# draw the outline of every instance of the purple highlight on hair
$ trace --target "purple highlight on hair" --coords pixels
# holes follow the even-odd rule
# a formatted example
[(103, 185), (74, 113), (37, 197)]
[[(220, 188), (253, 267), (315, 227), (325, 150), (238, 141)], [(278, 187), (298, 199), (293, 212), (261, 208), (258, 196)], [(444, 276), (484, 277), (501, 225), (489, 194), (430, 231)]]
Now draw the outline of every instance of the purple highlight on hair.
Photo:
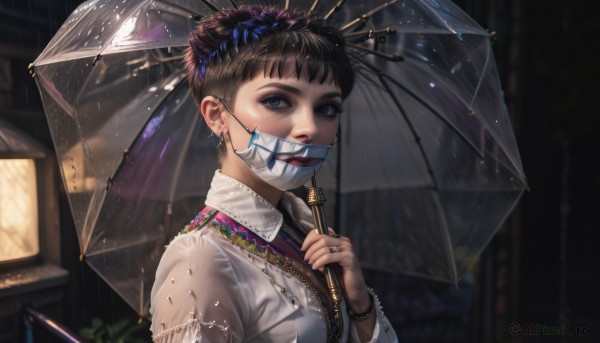
[[(291, 27), (298, 21), (291, 17), (289, 13), (284, 10), (273, 7), (245, 7), (244, 9), (250, 16), (247, 20), (239, 22), (236, 26), (222, 30), (220, 38), (215, 36), (215, 28), (201, 26), (197, 31), (203, 33), (203, 36), (194, 33), (194, 39), (189, 42), (198, 59), (198, 66), (201, 80), (205, 77), (207, 67), (217, 60), (227, 57), (230, 46), (233, 46), (236, 52), (238, 52), (241, 44), (246, 45), (254, 41), (259, 41), (264, 35), (278, 31), (283, 31)], [(221, 23), (236, 22), (236, 17), (240, 15), (239, 11), (221, 11)]]
[(321, 18), (314, 17), (302, 12), (259, 5), (255, 6), (241, 6), (237, 9), (217, 11), (200, 22), (196, 32), (192, 34), (189, 47), (185, 53), (185, 62), (189, 81), (193, 96), (198, 104), (208, 95), (228, 96), (233, 97), (241, 83), (252, 78), (262, 71), (266, 77), (282, 77), (286, 70), (295, 71), (298, 78), (305, 77), (310, 82), (317, 81), (321, 83), (330, 80), (340, 86), (343, 99), (350, 93), (354, 83), (354, 72), (351, 61), (345, 50), (346, 46), (343, 35), (339, 30)]

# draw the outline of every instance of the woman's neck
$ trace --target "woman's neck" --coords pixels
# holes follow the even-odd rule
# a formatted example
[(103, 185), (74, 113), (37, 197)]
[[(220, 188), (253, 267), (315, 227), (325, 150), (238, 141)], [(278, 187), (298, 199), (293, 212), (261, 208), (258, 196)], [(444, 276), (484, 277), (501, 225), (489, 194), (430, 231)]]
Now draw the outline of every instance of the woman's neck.
[(261, 179), (239, 158), (235, 156), (240, 161), (236, 161), (226, 157), (222, 162), (221, 171), (223, 174), (234, 178), (253, 190), (258, 194), (264, 198), (271, 204), (276, 207), (281, 199), (283, 192), (277, 188), (272, 186)]

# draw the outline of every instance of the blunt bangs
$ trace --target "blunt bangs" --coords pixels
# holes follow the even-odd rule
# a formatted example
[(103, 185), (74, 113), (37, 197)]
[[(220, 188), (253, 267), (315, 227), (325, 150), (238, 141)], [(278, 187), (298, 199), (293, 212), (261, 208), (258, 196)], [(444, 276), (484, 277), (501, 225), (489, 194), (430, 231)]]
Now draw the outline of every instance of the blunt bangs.
[(321, 83), (332, 82), (341, 89), (342, 98), (346, 98), (351, 91), (354, 83), (354, 74), (350, 61), (343, 48), (336, 47), (324, 38), (309, 32), (289, 32), (281, 31), (269, 36), (257, 43), (241, 48), (236, 52), (231, 52), (227, 60), (207, 67), (205, 78), (202, 83), (205, 91), (212, 89), (211, 93), (202, 94), (200, 100), (206, 95), (221, 96), (234, 99), (241, 83), (252, 79), (262, 73), (264, 77), (279, 78), (294, 75), (298, 78), (304, 78), (308, 81)]
[[(345, 48), (345, 41), (341, 32), (321, 19), (307, 18), (295, 12), (285, 12), (271, 8), (259, 9), (262, 13), (274, 11), (280, 15), (288, 15), (287, 28), (266, 31), (255, 39), (242, 43), (240, 39), (234, 38), (230, 27), (223, 35), (221, 43), (214, 37), (222, 31), (217, 22), (209, 22), (202, 27), (190, 42), (191, 46), (187, 48), (185, 59), (190, 84), (194, 97), (198, 105), (206, 95), (235, 99), (240, 85), (244, 82), (252, 79), (262, 73), (265, 77), (282, 78), (294, 75), (298, 78), (303, 78), (310, 82), (332, 82), (340, 88), (343, 100), (349, 95), (354, 85), (354, 71)], [(248, 14), (243, 11), (237, 15), (243, 15), (246, 21)], [(210, 56), (208, 63), (204, 56)], [(236, 28), (239, 24), (230, 26)]]

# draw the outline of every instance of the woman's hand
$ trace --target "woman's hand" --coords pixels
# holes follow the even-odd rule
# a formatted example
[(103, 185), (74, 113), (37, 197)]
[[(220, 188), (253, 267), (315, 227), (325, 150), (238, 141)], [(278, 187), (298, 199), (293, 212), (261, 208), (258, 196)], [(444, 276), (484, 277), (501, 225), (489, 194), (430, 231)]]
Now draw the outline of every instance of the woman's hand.
[(306, 237), (301, 248), (305, 253), (305, 260), (315, 268), (324, 271), (324, 267), (328, 264), (338, 264), (341, 268), (341, 277), (340, 281), (348, 307), (356, 313), (360, 313), (365, 311), (369, 308), (370, 300), (368, 292), (360, 266), (350, 241), (347, 237), (336, 235), (334, 231), (330, 229), (328, 235), (322, 235), (316, 230), (312, 230)]

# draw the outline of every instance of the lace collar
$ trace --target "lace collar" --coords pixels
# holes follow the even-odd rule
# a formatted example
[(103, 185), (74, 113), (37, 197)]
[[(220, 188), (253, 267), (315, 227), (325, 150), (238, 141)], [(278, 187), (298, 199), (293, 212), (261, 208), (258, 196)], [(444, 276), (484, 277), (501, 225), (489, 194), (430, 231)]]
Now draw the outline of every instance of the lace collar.
[[(205, 204), (220, 211), (258, 235), (266, 241), (271, 242), (275, 237), (283, 225), (283, 217), (282, 213), (265, 199), (247, 186), (239, 181), (233, 178), (223, 174), (217, 170), (211, 183), (211, 187), (206, 198)], [(284, 192), (280, 201), (280, 206), (284, 209), (306, 230), (313, 227), (313, 220), (311, 212), (307, 205), (299, 198), (289, 192)]]

